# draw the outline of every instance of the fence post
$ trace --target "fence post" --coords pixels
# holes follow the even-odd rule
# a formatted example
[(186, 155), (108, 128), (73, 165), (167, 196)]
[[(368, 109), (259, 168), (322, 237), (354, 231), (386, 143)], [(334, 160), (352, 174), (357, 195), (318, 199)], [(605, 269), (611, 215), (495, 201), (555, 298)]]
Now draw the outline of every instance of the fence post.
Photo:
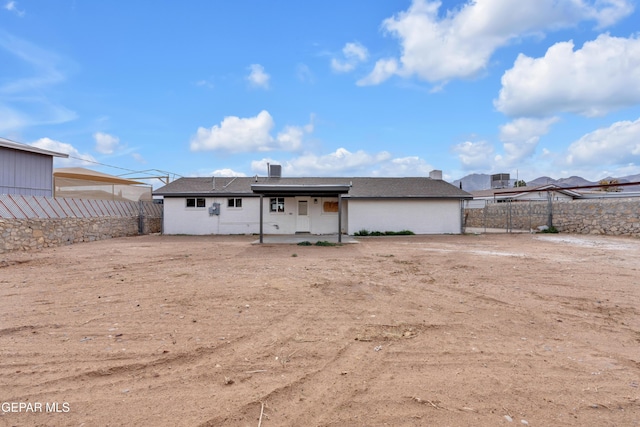
[(145, 217), (144, 208), (144, 203), (141, 199), (138, 202), (139, 209), (138, 224), (138, 233), (140, 234), (144, 234), (144, 215)]
[(547, 211), (548, 218), (547, 219), (547, 226), (548, 226), (550, 230), (553, 226), (553, 213), (552, 200), (552, 196), (551, 191), (548, 190), (547, 193), (548, 204)]
[(483, 209), (483, 221), (484, 233), (486, 233), (487, 229), (487, 216), (488, 204), (485, 200), (485, 205)]

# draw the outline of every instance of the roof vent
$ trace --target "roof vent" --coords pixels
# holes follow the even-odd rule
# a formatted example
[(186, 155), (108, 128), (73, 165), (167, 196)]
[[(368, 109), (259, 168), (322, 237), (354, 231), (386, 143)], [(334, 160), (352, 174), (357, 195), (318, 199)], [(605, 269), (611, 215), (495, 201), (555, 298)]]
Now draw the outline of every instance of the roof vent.
[(269, 167), (269, 177), (272, 178), (280, 178), (282, 175), (282, 167), (283, 166), (279, 165), (270, 164)]
[(429, 173), (429, 178), (435, 180), (442, 180), (442, 170), (434, 170)]

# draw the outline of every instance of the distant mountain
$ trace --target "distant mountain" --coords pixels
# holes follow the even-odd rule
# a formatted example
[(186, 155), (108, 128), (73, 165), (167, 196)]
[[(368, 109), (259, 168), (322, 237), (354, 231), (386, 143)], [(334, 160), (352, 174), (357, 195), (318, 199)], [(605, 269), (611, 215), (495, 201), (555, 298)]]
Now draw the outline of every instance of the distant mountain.
[[(634, 175), (630, 175), (619, 178), (619, 182), (640, 182), (640, 174), (636, 174)], [(640, 191), (640, 185), (631, 185), (633, 186), (629, 186), (623, 187), (624, 191)]]
[(537, 186), (549, 184), (556, 184), (556, 180), (552, 178), (545, 176), (537, 178), (535, 180), (529, 181), (528, 180), (527, 185), (532, 186)]
[(630, 175), (619, 178), (621, 180), (626, 180), (629, 182), (640, 182), (640, 174), (636, 174), (634, 175)]
[(528, 185), (532, 186), (536, 186), (548, 184), (553, 184), (557, 185), (561, 187), (568, 187), (585, 186), (594, 185), (598, 182), (592, 182), (585, 179), (581, 177), (576, 176), (572, 176), (568, 178), (561, 178), (556, 180), (548, 177), (541, 177), (527, 183)]
[(473, 191), (487, 189), (491, 188), (490, 181), (490, 175), (486, 174), (472, 174), (464, 177), (458, 180), (453, 181), (452, 184), (460, 188), (460, 183), (462, 183), (461, 188), (465, 191)]
[[(583, 186), (596, 185), (599, 183), (590, 181), (578, 176), (573, 176), (566, 178), (554, 179), (547, 176), (543, 176), (527, 182), (527, 186), (537, 186), (549, 184), (554, 184), (563, 187), (574, 187)], [(459, 188), (462, 182), (462, 189), (466, 191), (474, 191), (491, 189), (491, 175), (487, 174), (470, 174), (451, 183)], [(635, 174), (617, 178), (609, 177), (604, 179), (618, 179), (619, 183), (636, 182), (640, 182), (640, 174)], [(622, 187), (623, 191), (640, 191), (640, 185)], [(512, 176), (511, 185), (516, 181)]]

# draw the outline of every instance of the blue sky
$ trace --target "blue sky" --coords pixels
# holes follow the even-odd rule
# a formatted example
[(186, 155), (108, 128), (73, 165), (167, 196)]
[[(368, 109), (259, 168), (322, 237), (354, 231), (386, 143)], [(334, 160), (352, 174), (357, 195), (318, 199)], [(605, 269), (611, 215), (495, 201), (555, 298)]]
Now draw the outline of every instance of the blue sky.
[(579, 175), (590, 180), (640, 173), (640, 14), (636, 0), (479, 0), (471, 1), (387, 0), (260, 1), (256, 0), (169, 2), (150, 1), (0, 0), (0, 137), (70, 154), (70, 160), (56, 160), (56, 166), (84, 166), (115, 175), (157, 169), (183, 176), (266, 175), (266, 162), (282, 164), (284, 176), (428, 176), (428, 171), (441, 168), (447, 181), (472, 173), (510, 173), (526, 180), (545, 175), (557, 178)]

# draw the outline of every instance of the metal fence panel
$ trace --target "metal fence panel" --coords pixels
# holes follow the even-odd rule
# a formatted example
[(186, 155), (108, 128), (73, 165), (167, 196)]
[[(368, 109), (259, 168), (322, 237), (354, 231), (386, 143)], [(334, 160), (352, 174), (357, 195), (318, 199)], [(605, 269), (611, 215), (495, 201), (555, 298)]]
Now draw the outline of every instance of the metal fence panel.
[(0, 194), (0, 218), (15, 219), (38, 218), (46, 219), (51, 218), (80, 218), (103, 217), (137, 217), (141, 215), (158, 218), (162, 216), (162, 206), (151, 202), (144, 201), (140, 202), (62, 198), (54, 198), (39, 196), (29, 196)]

